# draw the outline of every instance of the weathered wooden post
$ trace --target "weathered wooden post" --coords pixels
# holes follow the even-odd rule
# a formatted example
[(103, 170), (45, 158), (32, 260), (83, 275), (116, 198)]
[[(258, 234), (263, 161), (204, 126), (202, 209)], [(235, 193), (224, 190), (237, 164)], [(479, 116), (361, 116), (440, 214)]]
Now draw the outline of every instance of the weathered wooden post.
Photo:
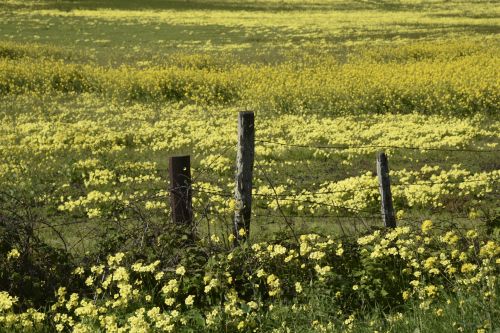
[(186, 156), (177, 156), (169, 158), (170, 187), (171, 205), (172, 219), (174, 223), (179, 224), (187, 225), (192, 227), (193, 221), (192, 198), (191, 186), (190, 155)]
[(233, 232), (235, 239), (235, 245), (249, 238), (251, 213), (252, 193), (252, 184), (254, 157), (255, 142), (254, 113), (249, 110), (244, 112), (239, 112), (238, 119), (238, 145), (236, 167), (236, 180), (234, 197), (235, 199), (235, 207), (234, 228)]
[(387, 155), (383, 152), (377, 154), (377, 172), (381, 197), (381, 211), (385, 227), (396, 228), (396, 222), (392, 200), (392, 196), (391, 192), (388, 162)]

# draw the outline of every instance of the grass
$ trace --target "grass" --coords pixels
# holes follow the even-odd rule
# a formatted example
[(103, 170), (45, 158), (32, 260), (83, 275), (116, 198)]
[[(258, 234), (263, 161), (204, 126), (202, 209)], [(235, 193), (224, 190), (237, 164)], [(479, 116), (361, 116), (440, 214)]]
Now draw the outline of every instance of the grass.
[[(371, 332), (375, 331), (402, 332), (412, 333), (416, 331), (423, 332), (476, 332), (483, 329), (487, 332), (498, 326), (498, 320), (490, 317), (491, 313), (484, 311), (482, 301), (473, 296), (463, 297), (451, 295), (440, 304), (436, 304), (436, 309), (443, 309), (442, 314), (437, 316), (435, 312), (423, 310), (419, 307), (418, 302), (410, 302), (404, 306), (393, 309), (390, 313), (377, 308), (365, 312), (366, 316), (362, 313), (360, 317), (355, 320), (351, 328), (339, 319), (334, 325), (328, 325), (324, 320), (339, 315), (332, 311), (331, 304), (335, 302), (331, 297), (319, 294), (314, 294), (309, 301), (310, 307), (306, 310), (290, 311), (290, 304), (283, 304), (270, 313), (263, 320), (266, 328), (262, 331), (277, 332), (339, 332), (350, 329), (355, 332)], [(491, 305), (498, 310), (499, 304)]]
[[(114, 226), (108, 215), (88, 220), (86, 210), (100, 207), (98, 203), (76, 207), (76, 211), (61, 211), (58, 207), (65, 202), (71, 203), (93, 191), (130, 194), (147, 190), (145, 198), (140, 196), (135, 199), (142, 210), (149, 197), (168, 189), (167, 155), (193, 154), (193, 175), (198, 185), (209, 190), (232, 192), (233, 175), (231, 165), (235, 158), (235, 115), (233, 109), (213, 108), (186, 112), (174, 107), (137, 104), (108, 103), (106, 99), (85, 96), (68, 96), (64, 94), (57, 98), (51, 95), (43, 97), (6, 96), (2, 108), (4, 117), (3, 136), (6, 141), (2, 151), (10, 158), (2, 165), (4, 187), (23, 200), (38, 202), (41, 194), (46, 196), (42, 204), (36, 204), (38, 215), (65, 235), (69, 244), (79, 244), (77, 253), (86, 253), (106, 229), (99, 231), (99, 226)], [(314, 145), (318, 142), (335, 145), (348, 142), (370, 145), (396, 144), (402, 146), (469, 147), (485, 149), (497, 139), (495, 122), (488, 124), (486, 119), (470, 120), (437, 116), (400, 115), (392, 119), (382, 116), (312, 117), (308, 120), (290, 115), (286, 116), (257, 117), (257, 138)], [(375, 172), (375, 154), (378, 148), (346, 150), (321, 150), (258, 144), (254, 186), (259, 192), (269, 194), (268, 176), (281, 193), (315, 192), (354, 176), (348, 189), (361, 193), (367, 185), (358, 178), (367, 172)], [(298, 203), (281, 200), (280, 204), (288, 218), (283, 219), (272, 198), (255, 197), (253, 237), (264, 239), (275, 231), (287, 231), (286, 221), (293, 222), (297, 231), (346, 232), (367, 230), (365, 225), (379, 225), (377, 195), (357, 200), (372, 218), (360, 219), (348, 212), (305, 204), (303, 212), (297, 209)], [(407, 218), (421, 220), (429, 217), (459, 220), (474, 210), (494, 210), (494, 193), (484, 193), (481, 186), (496, 184), (498, 178), (493, 177), (474, 191), (475, 195), (456, 197), (459, 184), (446, 189), (454, 195), (438, 194), (445, 189), (429, 186), (418, 186), (418, 190), (435, 193), (414, 207), (408, 206), (408, 199), (414, 194), (395, 193), (397, 211), (404, 210)], [(405, 170), (419, 170), (427, 165), (439, 166), (433, 177), (460, 165), (457, 169), (473, 174), (498, 170), (495, 152), (473, 154), (480, 159), (470, 159), (471, 152), (446, 152), (446, 159), (440, 151), (396, 150), (390, 151), (390, 168), (401, 174), (392, 176), (396, 185)], [(208, 221), (202, 216), (207, 202), (211, 203), (209, 220), (222, 227), (211, 228), (221, 234), (227, 234), (232, 214), (229, 198), (195, 192), (195, 209), (202, 234)], [(89, 177), (97, 170), (108, 170), (117, 176), (153, 176), (156, 180), (145, 182), (131, 180), (121, 183), (107, 179), (92, 184)], [(144, 211), (147, 217), (157, 221), (169, 221), (169, 213), (161, 210)], [(42, 235), (61, 245), (60, 239), (50, 228), (44, 227)], [(444, 207), (433, 207), (431, 198), (435, 195)], [(302, 200), (321, 201), (322, 197), (302, 196)], [(91, 225), (97, 228), (90, 236), (83, 231)], [(180, 127), (184, 136), (170, 142), (179, 132)], [(82, 131), (90, 136), (93, 140), (83, 140)], [(454, 183), (456, 177), (450, 174), (446, 180)], [(402, 133), (399, 124), (405, 124), (406, 131)], [(140, 163), (133, 170), (129, 164)], [(418, 180), (429, 176), (417, 174)], [(65, 223), (76, 223), (68, 229)], [(160, 194), (159, 201), (168, 201)], [(308, 139), (308, 133), (316, 133)], [(448, 128), (453, 123), (455, 130)]]
[[(118, 251), (129, 251), (141, 259), (162, 259), (162, 270), (170, 275), (177, 265), (201, 261), (189, 269), (190, 282), (182, 292), (195, 291), (204, 298), (202, 276), (210, 270), (208, 262), (224, 262), (232, 244), (229, 240), (235, 204), (230, 197), (234, 186), (233, 163), (236, 153), (236, 111), (243, 109), (256, 110), (256, 139), (295, 145), (314, 146), (309, 148), (257, 142), (254, 181), (255, 191), (250, 243), (288, 244), (299, 234), (315, 233), (353, 238), (381, 226), (375, 175), (375, 156), (380, 146), (423, 147), (417, 150), (388, 147), (394, 202), (400, 223), (416, 226), (430, 218), (437, 228), (461, 230), (477, 228), (484, 239), (498, 239), (499, 132), (499, 7), (491, 1), (342, 1), (248, 0), (40, 1), (0, 0), (0, 246), (0, 282), (10, 283), (10, 293), (22, 284), (52, 285), (70, 273), (46, 279), (35, 268), (51, 263), (47, 276), (78, 264), (87, 268)], [(377, 303), (361, 304), (359, 311), (338, 314), (335, 283), (321, 290), (321, 282), (311, 278), (307, 298), (282, 297), (252, 319), (262, 332), (386, 331), (399, 332), (494, 332), (499, 326), (497, 289), (491, 302), (464, 290), (458, 281), (427, 310), (419, 298), (388, 308)], [(167, 156), (190, 153), (196, 187), (224, 194), (194, 193), (194, 206), (199, 242), (194, 249), (179, 243), (169, 224)], [(198, 329), (201, 312), (182, 312), (186, 331)], [(6, 257), (13, 247), (22, 251), (19, 268)], [(273, 198), (274, 191), (309, 203)], [(234, 330), (238, 323), (229, 320), (218, 329)], [(321, 149), (315, 146), (363, 146), (349, 149)], [(86, 290), (76, 276), (65, 284), (80, 283), (76, 292)], [(127, 308), (119, 317), (124, 320), (133, 312)], [(216, 245), (210, 236), (220, 237), (224, 242)], [(240, 265), (231, 272), (239, 280)], [(22, 282), (15, 280), (29, 266)], [(485, 150), (489, 152), (467, 152), (462, 149)], [(18, 290), (23, 302), (30, 298)], [(255, 283), (240, 277), (243, 285)], [(296, 279), (292, 273), (280, 279)]]
[[(310, 2), (306, 4), (297, 2), (223, 2), (145, 1), (138, 5), (130, 1), (102, 2), (85, 1), (77, 2), (26, 2), (13, 6), (4, 1), (3, 11), (5, 19), (0, 26), (0, 34), (5, 39), (27, 42), (40, 42), (68, 48), (85, 54), (85, 59), (105, 64), (133, 64), (139, 61), (149, 61), (156, 62), (178, 52), (198, 53), (217, 52), (234, 52), (250, 63), (260, 58), (270, 62), (283, 51), (292, 50), (315, 52), (319, 48), (324, 52), (333, 52), (342, 56), (351, 44), (371, 45), (404, 44), (417, 39), (452, 39), (461, 35), (476, 36), (495, 35), (498, 9), (489, 2), (453, 3), (444, 1), (427, 4), (409, 1), (401, 2), (384, 1), (379, 3), (331, 2)], [(66, 32), (60, 35), (61, 28)], [(254, 10), (247, 9), (254, 6)]]

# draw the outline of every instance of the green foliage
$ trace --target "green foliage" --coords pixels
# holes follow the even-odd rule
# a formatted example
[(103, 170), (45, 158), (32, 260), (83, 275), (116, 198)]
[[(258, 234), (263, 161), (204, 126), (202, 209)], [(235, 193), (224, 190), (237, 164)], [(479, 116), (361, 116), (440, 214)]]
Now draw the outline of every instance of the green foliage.
[[(0, 332), (200, 332), (456, 332), (496, 332), (500, 326), (499, 268), (498, 153), (499, 55), (497, 6), (492, 1), (391, 1), (255, 0), (33, 1), (6, 0), (0, 4), (0, 156)], [(257, 171), (250, 243), (233, 249), (230, 232), (235, 203), (227, 194), (233, 190), (235, 109), (256, 110), (257, 139), (279, 142), (256, 145)], [(166, 155), (192, 153), (196, 191), (193, 196), (197, 235), (192, 229), (170, 224)], [(382, 146), (421, 147), (431, 150), (389, 149), (394, 200), (399, 221), (418, 223), (433, 214), (437, 219), (424, 221), (421, 228), (403, 225), (394, 230), (373, 230), (360, 237), (347, 237), (378, 223), (379, 196), (372, 155)], [(290, 148), (280, 142), (300, 146), (329, 145), (347, 149)], [(319, 230), (330, 235), (342, 232), (345, 238), (311, 234), (309, 230)], [(481, 150), (475, 156), (459, 149)]]
[[(310, 324), (310, 331), (324, 332), (350, 330), (380, 329), (395, 331), (404, 324), (416, 329), (442, 326), (441, 317), (455, 328), (470, 329), (495, 329), (498, 324), (498, 289), (497, 281), (500, 247), (496, 241), (480, 235), (472, 229), (460, 234), (453, 230), (436, 228), (430, 220), (422, 222), (421, 230), (406, 226), (388, 230), (377, 230), (357, 239), (335, 239), (314, 234), (302, 235), (296, 240), (257, 243), (226, 250), (197, 246), (187, 238), (179, 237), (184, 246), (177, 252), (171, 252), (160, 260), (154, 254), (141, 256), (132, 250), (128, 255), (122, 252), (75, 269), (72, 274), (76, 279), (85, 280), (85, 287), (72, 294), (66, 281), (61, 281), (55, 299), (45, 303), (47, 323), (60, 330), (85, 331), (115, 331), (121, 328), (127, 331), (142, 330), (146, 332), (166, 331), (187, 332), (195, 330), (220, 331), (287, 331)], [(29, 312), (13, 312), (13, 305), (19, 302), (4, 292), (0, 297), (0, 320), (7, 326), (17, 330), (24, 325), (16, 316), (30, 316)], [(6, 257), (8, 262), (22, 261), (22, 257), (11, 250)], [(474, 305), (481, 308), (484, 313), (468, 322)], [(38, 318), (29, 319), (32, 325), (40, 325), (41, 315), (35, 314)], [(422, 318), (429, 318), (428, 322), (422, 324)], [(206, 251), (212, 252), (207, 261)], [(19, 301), (22, 308), (29, 305)]]
[(54, 294), (60, 284), (66, 284), (70, 289), (79, 287), (78, 279), (72, 279), (71, 273), (75, 267), (71, 255), (66, 251), (49, 246), (35, 235), (31, 225), (20, 216), (1, 215), (0, 220), (0, 280), (1, 290), (12, 294), (19, 298), (21, 310), (31, 307), (39, 308), (54, 300)]

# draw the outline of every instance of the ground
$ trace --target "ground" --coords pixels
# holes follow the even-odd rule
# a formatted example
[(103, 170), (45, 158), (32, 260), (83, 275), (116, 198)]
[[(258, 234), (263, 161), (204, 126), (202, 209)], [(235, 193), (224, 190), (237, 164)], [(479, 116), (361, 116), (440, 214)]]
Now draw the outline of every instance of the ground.
[(428, 218), (444, 228), (476, 228), (483, 237), (493, 237), (498, 220), (499, 144), (499, 7), (490, 1), (232, 1), (66, 1), (0, 1), (0, 165), (1, 202), (0, 219), (8, 236), (14, 228), (27, 237), (2, 238), (4, 251), (30, 249), (32, 237), (74, 257), (73, 265), (131, 249), (147, 249), (171, 220), (168, 193), (168, 157), (180, 154), (192, 155), (193, 199), (197, 236), (203, 246), (214, 246), (213, 239), (220, 239), (218, 250), (230, 247), (231, 222), (236, 204), (233, 199), (237, 112), (245, 109), (256, 112), (256, 153), (250, 242), (268, 241), (281, 242), (312, 232), (339, 237), (356, 237), (382, 226), (375, 161), (377, 152), (385, 151), (389, 158), (393, 197), (398, 224), (417, 227)]

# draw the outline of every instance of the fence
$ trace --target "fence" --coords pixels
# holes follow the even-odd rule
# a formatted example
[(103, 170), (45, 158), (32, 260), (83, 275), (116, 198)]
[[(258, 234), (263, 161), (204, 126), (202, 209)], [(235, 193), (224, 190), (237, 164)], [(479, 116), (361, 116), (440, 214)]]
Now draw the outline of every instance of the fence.
[[(172, 218), (174, 223), (190, 225), (194, 231), (193, 218), (192, 193), (202, 193), (229, 198), (235, 198), (235, 210), (232, 225), (232, 231), (234, 238), (234, 245), (245, 241), (249, 237), (252, 214), (252, 197), (264, 197), (275, 201), (277, 209), (280, 214), (276, 216), (284, 219), (287, 226), (291, 228), (291, 223), (287, 220), (291, 217), (285, 214), (280, 205), (280, 200), (295, 201), (299, 204), (307, 203), (317, 205), (339, 207), (328, 203), (312, 200), (297, 199), (295, 194), (278, 194), (271, 178), (264, 173), (265, 179), (273, 191), (272, 195), (266, 194), (252, 193), (255, 150), (255, 142), (267, 145), (279, 145), (300, 148), (323, 149), (334, 149), (338, 150), (362, 148), (421, 150), (469, 152), (480, 153), (499, 152), (500, 150), (459, 149), (424, 148), (407, 146), (381, 146), (367, 145), (349, 146), (345, 145), (331, 146), (322, 145), (312, 146), (292, 144), (266, 140), (255, 140), (255, 123), (254, 112), (239, 112), (238, 119), (238, 139), (237, 148), (235, 185), (234, 194), (222, 191), (213, 191), (194, 186), (190, 176), (190, 156), (178, 156), (170, 158), (170, 177), (171, 185), (170, 189)], [(385, 227), (390, 228), (396, 228), (396, 219), (392, 197), (388, 158), (384, 152), (378, 152), (376, 161), (381, 207), (381, 218)], [(393, 186), (405, 186), (447, 184), (451, 184), (455, 182), (435, 182), (401, 183)], [(324, 191), (311, 194), (322, 195), (343, 192), (339, 191)], [(358, 214), (372, 214), (371, 212), (357, 209)], [(350, 217), (338, 215), (327, 215), (323, 217)], [(363, 217), (376, 218), (372, 215), (359, 216)], [(456, 182), (463, 183), (468, 181)]]
[[(345, 176), (340, 163), (320, 155), (328, 165), (320, 165), (315, 160), (311, 170), (306, 168), (308, 160), (302, 159), (301, 150), (335, 150), (341, 153), (359, 149), (364, 153), (385, 149), (419, 151), (435, 151), (440, 162), (443, 158), (442, 152), (458, 152), (455, 157), (461, 158), (478, 154), (496, 153), (500, 150), (415, 147), (410, 146), (342, 145), (305, 145), (288, 142), (273, 141), (257, 137), (255, 131), (255, 115), (251, 112), (241, 112), (238, 117), (238, 144), (218, 145), (204, 165), (191, 169), (191, 156), (172, 156), (167, 167), (159, 167), (155, 162), (146, 168), (147, 180), (134, 183), (113, 183), (113, 192), (124, 196), (120, 199), (106, 201), (102, 207), (93, 202), (74, 210), (58, 210), (59, 202), (50, 201), (46, 204), (40, 193), (9, 190), (5, 187), (0, 190), (0, 224), (5, 224), (17, 232), (24, 229), (28, 239), (35, 233), (73, 252), (85, 253), (87, 249), (116, 234), (137, 246), (142, 246), (149, 240), (169, 232), (176, 224), (190, 227), (192, 237), (205, 231), (202, 223), (206, 222), (208, 236), (203, 239), (210, 241), (211, 235), (225, 237), (232, 233), (235, 245), (248, 239), (251, 229), (256, 236), (256, 228), (288, 230), (282, 237), (295, 237), (299, 227), (333, 228), (343, 234), (371, 229), (373, 223), (393, 229), (398, 222), (415, 222), (411, 217), (396, 217), (394, 205), (398, 208), (404, 192), (415, 193), (417, 187), (443, 184), (453, 192), (465, 188), (492, 188), (493, 200), (497, 200), (500, 176), (496, 154), (487, 158), (487, 168), (496, 171), (483, 179), (476, 176), (445, 179), (418, 179), (411, 181), (402, 174), (389, 177), (389, 162), (386, 154), (380, 152), (370, 165), (377, 166), (378, 182), (371, 174), (369, 183), (355, 176), (353, 186), (344, 186), (343, 180), (332, 182), (315, 190), (309, 190), (332, 169), (335, 174)], [(300, 151), (300, 158), (294, 160), (297, 166), (276, 167), (280, 152), (277, 146), (288, 147), (286, 153), (296, 157), (296, 151)], [(452, 213), (439, 217), (455, 224), (455, 219), (467, 218), (459, 205), (461, 199), (456, 199)], [(229, 166), (218, 173), (211, 171), (221, 159), (229, 165), (235, 156), (236, 178), (229, 177)], [(77, 182), (68, 193), (76, 193), (72, 200), (85, 200), (90, 192)], [(97, 217), (90, 217), (88, 209), (103, 209), (104, 213)], [(294, 178), (289, 187), (278, 179)], [(262, 159), (255, 152), (263, 148), (267, 157)], [(353, 198), (369, 198), (361, 206)], [(47, 181), (47, 194), (54, 189)], [(228, 182), (234, 183), (233, 190), (226, 186)], [(98, 193), (103, 195), (105, 190), (99, 189)], [(151, 203), (159, 207), (148, 208)], [(393, 159), (394, 166), (400, 161)], [(213, 179), (214, 174), (222, 178)], [(432, 152), (424, 157), (431, 158)], [(284, 163), (289, 165), (287, 156)], [(226, 245), (231, 242), (224, 239)]]

